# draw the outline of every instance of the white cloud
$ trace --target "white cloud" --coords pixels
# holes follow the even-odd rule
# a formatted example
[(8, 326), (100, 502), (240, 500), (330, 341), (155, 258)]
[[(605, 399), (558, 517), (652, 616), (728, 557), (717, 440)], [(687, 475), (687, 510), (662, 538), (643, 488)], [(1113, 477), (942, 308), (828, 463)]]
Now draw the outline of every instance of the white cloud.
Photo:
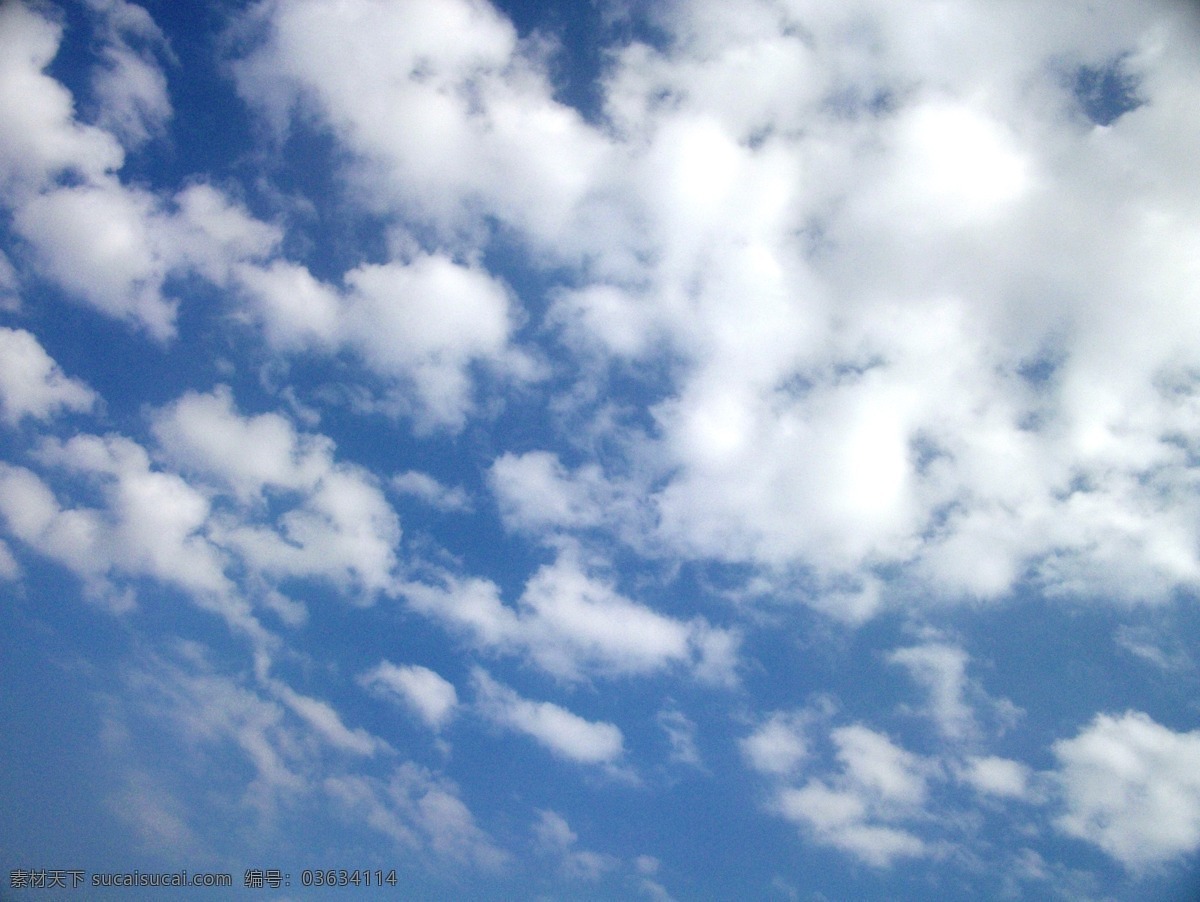
[(1137, 658), (1148, 663), (1165, 672), (1186, 672), (1195, 666), (1190, 656), (1182, 648), (1177, 638), (1169, 633), (1146, 626), (1123, 625), (1116, 630), (1114, 637), (1116, 644), (1121, 648)]
[(693, 720), (677, 709), (662, 709), (656, 716), (656, 721), (661, 729), (666, 733), (670, 747), (670, 758), (672, 762), (700, 768), (703, 764), (696, 742), (697, 727)]
[(183, 188), (168, 204), (163, 197), (123, 184), (109, 176), (76, 185), (54, 188), (25, 201), (15, 211), (14, 224), (31, 247), (38, 269), (80, 301), (109, 316), (136, 324), (157, 340), (174, 338), (179, 302), (165, 293), (165, 283), (171, 274), (193, 271), (218, 284), (224, 284), (248, 261), (261, 259), (273, 250), (281, 237), (276, 227), (253, 219), (244, 209), (210, 185), (199, 183)]
[(1054, 822), (1061, 831), (1092, 843), (1129, 868), (1139, 870), (1188, 854), (1200, 846), (1200, 772), (1195, 765), (1200, 758), (1200, 731), (1176, 732), (1159, 724), (1143, 713), (1131, 711), (1119, 716), (1100, 714), (1074, 738), (1056, 742), (1053, 750), (1059, 762), (1057, 777), (1063, 793), (1064, 813)]
[(749, 736), (740, 741), (741, 751), (753, 768), (761, 773), (784, 777), (794, 772), (808, 757), (808, 749), (805, 734), (809, 719), (804, 712), (775, 712)]
[(470, 404), (471, 381), (468, 368), (472, 361), (504, 362), (511, 325), (509, 297), (501, 283), (480, 269), (458, 265), (442, 255), (422, 255), (409, 262), (359, 266), (344, 276), (350, 290), (340, 321), (348, 343), (360, 353), (369, 368), (385, 375), (402, 378), (413, 385), (423, 405), (419, 412), (437, 424), (461, 427)]
[(581, 764), (614, 764), (624, 755), (623, 736), (619, 728), (611, 723), (589, 721), (553, 703), (533, 701), (520, 696), (513, 690), (497, 682), (481, 669), (475, 669), (473, 677), (476, 693), (476, 704), (483, 715), (498, 725), (529, 736), (556, 756)]
[[(380, 832), (407, 850), (428, 853), (440, 862), (496, 870), (509, 858), (477, 824), (454, 783), (412, 762), (390, 763), (386, 779), (354, 770), (363, 758), (381, 752), (393, 753), (385, 743), (361, 729), (350, 730), (332, 705), (301, 694), (257, 668), (257, 684), (221, 671), (206, 647), (177, 641), (169, 658), (151, 656), (127, 674), (127, 689), (118, 711), (126, 719), (112, 726), (125, 732), (135, 712), (176, 729), (185, 743), (185, 767), (196, 767), (210, 755), (232, 747), (250, 766), (249, 777), (239, 768), (224, 769), (206, 784), (206, 795), (221, 800), (230, 791), (236, 794), (231, 800), (258, 812), (258, 827), (270, 830), (278, 821), (279, 808), (308, 801)], [(128, 813), (147, 827), (158, 821), (190, 837), (189, 827), (149, 796)], [(136, 756), (138, 749), (127, 747), (121, 754)]]
[(929, 712), (943, 736), (952, 740), (970, 738), (977, 730), (973, 713), (965, 698), (968, 683), (966, 672), (968, 657), (964, 649), (941, 642), (928, 642), (921, 645), (899, 649), (889, 654), (888, 660), (907, 669), (913, 680), (924, 687), (929, 692)]
[(94, 407), (99, 397), (83, 382), (66, 376), (33, 335), (25, 330), (0, 327), (0, 417), (11, 423), (18, 423), (25, 415), (38, 419), (47, 419), (62, 410), (89, 411)]
[(471, 498), (463, 488), (445, 486), (428, 474), (417, 471), (407, 471), (393, 476), (389, 482), (392, 489), (403, 495), (413, 496), (439, 510), (464, 512), (472, 510)]
[(440, 729), (454, 716), (458, 703), (457, 693), (453, 684), (428, 668), (418, 665), (397, 666), (386, 660), (359, 677), (359, 684), (381, 696), (391, 696), (399, 699), (433, 729)]
[(561, 815), (554, 811), (544, 810), (538, 812), (539, 819), (532, 827), (538, 847), (543, 854), (554, 855), (560, 859), (560, 870), (570, 879), (593, 881), (600, 879), (603, 875), (620, 867), (620, 861), (614, 856), (576, 848), (578, 837)]
[(15, 225), (23, 237), (34, 247), (40, 269), (74, 295), (111, 317), (133, 321), (158, 340), (174, 337), (177, 302), (161, 294), (170, 263), (155, 248), (156, 221), (161, 216), (157, 200), (151, 195), (108, 180), (94, 184), (55, 189), (31, 200), (16, 212)]
[[(230, 390), (219, 386), (210, 395), (190, 392), (156, 413), (152, 428), (167, 460), (181, 469), (211, 479), (252, 506), (232, 513), (220, 512), (209, 523), (208, 532), (214, 542), (234, 552), (256, 570), (274, 577), (317, 577), (361, 592), (366, 599), (391, 588), (401, 530), (399, 520), (374, 479), (365, 470), (333, 460), (334, 444), (325, 436), (298, 433), (291, 421), (275, 412), (246, 417), (237, 412)], [(271, 523), (259, 523), (252, 503), (267, 490), (285, 490), (300, 495), (298, 500)]]
[(170, 56), (165, 38), (146, 10), (123, 0), (88, 0), (88, 5), (101, 16), (104, 45), (99, 52), (103, 62), (93, 75), (93, 89), (99, 111), (97, 124), (121, 138), (126, 147), (135, 148), (162, 133), (172, 111), (165, 76), (155, 57), (155, 52)]
[[(0, 501), (0, 512), (14, 536), (77, 573), (90, 591), (116, 609), (129, 608), (134, 597), (120, 587), (129, 577), (147, 576), (185, 590), (200, 605), (221, 615), (233, 626), (262, 640), (267, 636), (251, 612), (247, 597), (257, 599), (291, 626), (304, 621), (305, 609), (278, 592), (276, 582), (290, 578), (325, 579), (365, 603), (394, 587), (400, 529), (398, 518), (374, 480), (364, 470), (334, 460), (332, 442), (323, 436), (298, 433), (290, 421), (275, 413), (243, 418), (226, 388), (209, 394), (188, 393), (152, 415), (152, 429), (160, 443), (161, 458), (187, 475), (153, 466), (147, 449), (123, 436), (77, 435), (68, 441), (45, 440), (35, 457), (50, 470), (77, 475), (99, 491), (104, 504), (96, 508), (62, 504), (50, 482), (28, 469), (4, 464), (0, 478), (9, 490)], [(233, 564), (245, 578), (239, 587), (226, 572)]]
[(413, 849), (427, 849), (440, 859), (495, 871), (509, 858), (476, 823), (473, 815), (452, 783), (411, 762), (397, 766), (387, 780), (355, 775), (336, 775), (325, 778), (323, 789), (354, 824), (364, 823), (387, 836), (401, 846)]
[(688, 667), (700, 678), (716, 684), (733, 681), (739, 637), (733, 632), (713, 627), (700, 618), (682, 622), (622, 596), (611, 585), (587, 575), (571, 555), (564, 553), (552, 564), (543, 566), (529, 579), (515, 609), (502, 603), (497, 585), (485, 580), (460, 580), (446, 576), (441, 587), (420, 583), (405, 584), (403, 593), (415, 608), (468, 634), (479, 646), (523, 653), (546, 672), (567, 679), (579, 679), (592, 674), (609, 676), (650, 674), (677, 665)]
[(330, 745), (342, 751), (361, 756), (370, 756), (389, 747), (384, 742), (361, 728), (349, 729), (331, 704), (299, 693), (277, 679), (269, 682), (271, 691), (275, 695)]
[(1028, 797), (1030, 791), (1031, 771), (1027, 765), (1013, 760), (995, 756), (968, 756), (959, 774), (959, 778), (981, 793), (997, 797), (1022, 799)]
[(477, 266), (459, 264), (443, 254), (418, 254), (409, 260), (357, 266), (342, 275), (347, 288), (340, 290), (315, 279), (305, 267), (278, 259), (267, 265), (242, 265), (235, 270), (236, 281), (273, 345), (284, 350), (314, 349), (328, 353), (342, 347), (353, 352), (370, 371), (403, 390), (397, 397), (413, 396), (401, 412), (412, 415), (420, 427), (460, 429), (474, 404), (471, 366), (486, 363), (496, 373), (522, 379), (533, 375), (533, 364), (509, 344), (518, 309), (504, 284)]
[(89, 178), (98, 178), (121, 167), (124, 155), (117, 141), (105, 131), (74, 121), (71, 95), (61, 84), (43, 73), (56, 54), (62, 34), (61, 25), (40, 15), (24, 2), (12, 2), (0, 8), (0, 99), (0, 186), (6, 194), (19, 196), (41, 187), (63, 172), (77, 171)]
[[(840, 772), (821, 777), (812, 777), (799, 788), (783, 783), (776, 790), (775, 807), (784, 817), (803, 826), (815, 842), (836, 847), (874, 867), (886, 867), (899, 858), (929, 855), (930, 845), (904, 826), (904, 822), (922, 814), (927, 795), (927, 780), (933, 764), (895, 745), (884, 735), (858, 724), (834, 729), (831, 734), (841, 766)], [(797, 761), (797, 750), (785, 746), (769, 733), (777, 741), (743, 745), (743, 751), (763, 770), (784, 778)]]
[(493, 462), (488, 476), (507, 525), (535, 532), (547, 528), (575, 528), (598, 525), (604, 515), (602, 491), (605, 487), (598, 468), (590, 467), (581, 473), (569, 474), (555, 454), (543, 451), (534, 451), (519, 455), (510, 453), (502, 455)]
[(202, 596), (225, 597), (231, 588), (223, 573), (223, 557), (201, 534), (209, 512), (208, 500), (176, 475), (152, 470), (147, 453), (138, 444), (119, 436), (78, 435), (66, 442), (46, 441), (40, 456), (48, 463), (82, 475), (98, 484), (107, 505), (103, 509), (62, 507), (51, 490), (38, 476), (24, 468), (3, 465), (2, 477), (6, 490), (0, 508), (13, 534), (42, 553), (64, 564), (86, 580), (98, 581), (100, 589), (110, 573), (151, 576)]
[[(473, 231), (480, 205), (550, 242), (585, 192), (601, 152), (598, 141), (575, 111), (553, 101), (553, 89), (542, 73), (533, 45), (519, 44), (514, 26), (487, 4), (464, 0), (422, 0), (399, 6), (365, 0), (343, 5), (306, 0), (287, 4), (263, 4), (250, 11), (248, 25), (264, 39), (249, 56), (235, 64), (240, 89), (283, 131), (297, 101), (322, 115), (358, 160), (350, 172), (360, 187), (360, 199), (373, 206), (387, 206), (426, 217), (447, 234)], [(359, 62), (355, 67), (340, 65), (348, 53)]]
[(16, 580), (21, 574), (21, 569), (8, 544), (0, 540), (0, 579), (11, 580)]
[(210, 394), (189, 392), (155, 413), (152, 431), (165, 458), (178, 468), (216, 480), (222, 487), (247, 500), (257, 497), (268, 487), (295, 490), (311, 489), (333, 466), (333, 443), (323, 436), (299, 434), (290, 420), (276, 412), (244, 417), (236, 409), (231, 390), (226, 386), (217, 386)]

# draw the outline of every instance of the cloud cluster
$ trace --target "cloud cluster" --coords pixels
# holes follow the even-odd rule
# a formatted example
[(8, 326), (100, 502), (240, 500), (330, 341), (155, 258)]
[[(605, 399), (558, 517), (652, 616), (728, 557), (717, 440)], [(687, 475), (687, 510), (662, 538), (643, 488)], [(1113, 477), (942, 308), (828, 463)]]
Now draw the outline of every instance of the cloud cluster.
[(817, 841), (839, 848), (871, 865), (884, 866), (899, 858), (928, 854), (928, 847), (917, 835), (901, 826), (904, 819), (919, 814), (926, 799), (929, 765), (917, 756), (897, 746), (884, 735), (858, 724), (833, 729), (831, 736), (841, 768), (826, 778), (813, 777), (801, 786), (781, 790), (777, 802), (780, 814), (806, 827)]
[[(490, 237), (465, 228), (483, 211), (527, 238), (536, 255), (580, 265), (583, 276), (557, 290), (550, 318), (572, 350), (588, 348), (614, 363), (665, 357), (675, 368), (649, 412), (656, 427), (617, 475), (589, 462), (572, 475), (547, 451), (498, 456), (491, 475), (507, 518), (524, 529), (582, 529), (629, 518), (617, 535), (644, 551), (759, 565), (782, 582), (799, 566), (829, 585), (896, 565), (941, 595), (995, 597), (1030, 579), (1052, 592), (1157, 600), (1199, 578), (1187, 436), (1194, 434), (1193, 335), (1196, 183), (1180, 177), (1182, 85), (1195, 63), (1187, 49), (1197, 24), (1170, 3), (1100, 11), (1078, 4), (1000, 13), (965, 3), (944, 21), (912, 10), (755, 2), (732, 18), (710, 3), (677, 4), (655, 15), (663, 44), (630, 43), (614, 51), (602, 78), (602, 117), (587, 122), (554, 98), (535, 47), (484, 6), (455, 0), (394, 10), (365, 1), (330, 10), (314, 2), (259, 5), (252, 16), (258, 42), (239, 64), (241, 90), (285, 128), (297, 107), (325, 121), (352, 155), (348, 178), (391, 186), (379, 203), (456, 241), (485, 248)], [(1073, 89), (1072, 71), (1103, 71), (1119, 58), (1139, 97), (1098, 127)], [(371, 81), (329, 63), (332, 47), (348, 46), (392, 76)], [(1139, 173), (1136, 197), (1120, 187), (1134, 167)], [(435, 40), (452, 23), (462, 31), (455, 43)]]
[[(319, 144), (333, 169), (317, 226), (294, 214), (318, 200), (287, 195), (279, 170), (251, 155), (222, 173), (176, 175), (150, 164), (172, 128), (173, 48), (146, 9), (124, 0), (87, 0), (69, 19), (36, 2), (0, 3), (0, 308), (29, 328), (0, 326), (0, 422), (14, 444), (0, 463), (0, 577), (18, 579), (26, 553), (61, 564), (114, 613), (129, 616), (152, 585), (221, 617), (253, 664), (238, 671), (189, 641), (132, 668), (125, 687), (195, 755), (233, 756), (246, 776), (243, 802), (263, 812), (303, 803), (330, 809), (420, 857), (496, 873), (510, 861), (446, 775), (410, 760), (326, 698), (281, 675), (316, 597), (423, 617), (451, 635), (467, 685), (379, 650), (354, 663), (304, 659), (311, 672), (355, 673), (357, 690), (407, 710), (444, 754), (458, 728), (511, 732), (586, 773), (641, 774), (639, 726), (657, 728), (666, 760), (704, 779), (693, 693), (743, 688), (765, 628), (759, 599), (805, 602), (847, 627), (897, 608), (920, 637), (875, 661), (909, 678), (917, 703), (836, 720), (829, 705), (765, 713), (736, 744), (779, 815), (810, 841), (876, 868), (942, 853), (956, 825), (1021, 806), (1034, 824), (1093, 845), (1133, 872), (1149, 872), (1200, 847), (1200, 733), (1174, 731), (1139, 711), (1098, 714), (1073, 737), (1046, 740), (1054, 767), (1041, 770), (991, 743), (1021, 712), (973, 679), (968, 649), (931, 626), (951, 602), (1006, 599), (1025, 591), (1136, 606), (1200, 590), (1200, 183), (1196, 165), (1199, 18), (1190, 4), (993, 3), (766, 0), (607, 4), (593, 107), (573, 109), (554, 76), (559, 46), (545, 34), (523, 34), (486, 0), (261, 0), (229, 10), (219, 63), (262, 124), (256, 151)], [(114, 424), (98, 392), (52, 359), (55, 304), (65, 297), (162, 352), (212, 322), (237, 362), (207, 381)], [(558, 811), (536, 808), (536, 849), (573, 881), (624, 876), (658, 898), (657, 861), (590, 852)], [(197, 825), (156, 774), (131, 770), (115, 798), (134, 822), (173, 841), (196, 843)], [(520, 542), (533, 564), (472, 572), (436, 528), (409, 542), (398, 512), (411, 503), (428, 522), (473, 516), (467, 540)], [(554, 690), (611, 689), (628, 679), (653, 688), (653, 704), (594, 721), (550, 699)], [(1192, 667), (1183, 646), (1131, 625), (1116, 631), (1119, 648), (1173, 676)], [(93, 65), (68, 88), (50, 74), (68, 22), (79, 20)], [(683, 595), (716, 584), (737, 603), (715, 615)], [(385, 441), (358, 435), (363, 412), (388, 414)], [(319, 245), (340, 228), (356, 240), (334, 253)], [(890, 726), (929, 730), (928, 748)], [(260, 400), (246, 376), (263, 363)]]

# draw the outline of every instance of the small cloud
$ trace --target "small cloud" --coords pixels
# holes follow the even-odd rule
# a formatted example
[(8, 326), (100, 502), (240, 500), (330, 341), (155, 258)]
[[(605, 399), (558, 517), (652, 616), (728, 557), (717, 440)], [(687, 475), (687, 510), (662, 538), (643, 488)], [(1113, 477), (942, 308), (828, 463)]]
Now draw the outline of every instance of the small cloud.
[(696, 743), (696, 724), (678, 709), (664, 709), (656, 714), (656, 721), (667, 735), (671, 750), (669, 759), (673, 762), (699, 768), (703, 766)]
[(960, 779), (982, 793), (989, 795), (1006, 798), (1023, 799), (1029, 797), (1031, 774), (1029, 767), (1019, 762), (995, 756), (972, 756), (967, 758), (958, 775)]
[(432, 670), (418, 665), (398, 666), (384, 660), (375, 668), (360, 676), (359, 684), (378, 695), (397, 698), (413, 711), (432, 729), (439, 730), (453, 717), (458, 704), (455, 686)]
[(570, 879), (591, 882), (599, 880), (603, 875), (619, 868), (622, 862), (614, 856), (577, 848), (577, 836), (562, 816), (552, 811), (544, 810), (539, 812), (539, 819), (534, 825), (533, 829), (538, 849), (544, 854), (559, 857), (561, 872)]
[(390, 481), (391, 488), (400, 494), (415, 497), (434, 508), (446, 512), (469, 512), (472, 508), (471, 498), (462, 487), (446, 487), (428, 474), (417, 471), (408, 471), (393, 476)]
[(484, 670), (476, 668), (473, 675), (476, 692), (476, 705), (483, 715), (497, 725), (528, 736), (558, 757), (580, 764), (613, 764), (624, 755), (623, 736), (619, 728), (611, 723), (589, 721), (553, 703), (529, 700), (491, 678)]
[(783, 777), (794, 772), (808, 756), (808, 748), (804, 734), (812, 718), (805, 712), (775, 712), (750, 735), (740, 741), (741, 751), (752, 767), (760, 773)]
[(1117, 629), (1114, 637), (1117, 645), (1125, 651), (1143, 661), (1165, 672), (1177, 672), (1190, 669), (1194, 664), (1190, 656), (1171, 639), (1160, 635), (1150, 627), (1123, 625)]

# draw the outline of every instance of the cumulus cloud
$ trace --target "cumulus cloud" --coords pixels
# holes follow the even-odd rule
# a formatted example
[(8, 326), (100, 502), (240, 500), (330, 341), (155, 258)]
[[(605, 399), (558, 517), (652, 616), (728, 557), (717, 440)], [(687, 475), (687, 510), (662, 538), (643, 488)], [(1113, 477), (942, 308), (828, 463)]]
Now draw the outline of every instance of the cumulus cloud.
[(783, 817), (802, 826), (815, 842), (837, 848), (873, 867), (885, 867), (901, 858), (929, 855), (930, 845), (904, 825), (906, 821), (921, 816), (927, 799), (927, 780), (933, 770), (932, 763), (894, 744), (887, 736), (858, 724), (835, 728), (830, 734), (841, 770), (824, 776), (814, 776), (798, 787), (786, 779), (803, 757), (802, 739), (791, 727), (774, 718), (742, 743), (743, 751), (755, 767), (782, 780), (775, 790), (774, 807)]
[(230, 390), (219, 386), (211, 394), (188, 393), (156, 413), (152, 428), (167, 460), (180, 469), (207, 478), (246, 502), (261, 501), (264, 491), (299, 499), (272, 522), (262, 522), (253, 503), (234, 514), (224, 513), (213, 517), (207, 528), (214, 542), (237, 553), (248, 565), (274, 578), (313, 577), (326, 579), (343, 588), (358, 590), (367, 600), (392, 586), (401, 529), (399, 520), (377, 483), (366, 471), (334, 460), (334, 444), (324, 436), (298, 433), (291, 421), (276, 412), (244, 417), (236, 408)]
[(490, 472), (490, 481), (506, 523), (513, 527), (535, 531), (551, 527), (577, 528), (598, 525), (604, 516), (602, 492), (607, 489), (598, 468), (590, 467), (580, 474), (569, 474), (555, 455), (544, 451), (534, 451), (519, 455), (507, 453), (494, 460)]
[(1053, 749), (1059, 763), (1056, 775), (1063, 794), (1064, 811), (1054, 823), (1064, 833), (1091, 842), (1130, 869), (1142, 870), (1192, 852), (1200, 846), (1200, 774), (1195, 766), (1200, 757), (1200, 731), (1176, 732), (1156, 722), (1143, 712), (1129, 711), (1121, 715), (1100, 714), (1075, 737), (1056, 742)]
[[(549, 242), (589, 186), (588, 174), (597, 165), (603, 149), (576, 111), (555, 101), (534, 47), (519, 43), (514, 26), (487, 4), (461, 0), (424, 0), (399, 7), (368, 1), (338, 6), (317, 1), (287, 4), (260, 3), (247, 14), (247, 30), (258, 39), (251, 52), (235, 63), (240, 90), (284, 132), (296, 105), (317, 112), (353, 152), (357, 161), (351, 172), (368, 204), (416, 212), (450, 236), (476, 229), (474, 212), (482, 206)], [(340, 65), (346, 51), (361, 62), (356, 68)]]
[[(437, 229), (446, 241), (487, 244), (463, 225), (481, 211), (515, 229), (549, 260), (585, 263), (580, 277), (551, 291), (551, 318), (572, 350), (589, 349), (608, 361), (652, 360), (669, 365), (650, 413), (656, 428), (639, 439), (593, 424), (648, 472), (623, 490), (590, 460), (570, 471), (548, 450), (498, 456), (490, 476), (508, 524), (526, 530), (584, 530), (605, 522), (640, 550), (754, 565), (771, 575), (801, 565), (829, 584), (869, 580), (876, 566), (900, 567), (942, 596), (996, 598), (1029, 577), (1053, 592), (1154, 600), (1200, 580), (1186, 462), (1174, 437), (1194, 431), (1189, 335), (1194, 331), (1195, 186), (1158, 161), (1179, 157), (1177, 83), (1154, 72), (1195, 72), (1185, 36), (1196, 30), (1165, 4), (1120, 11), (1067, 4), (1035, 16), (961, 9), (936, 22), (903, 4), (886, 10), (750, 4), (731, 17), (710, 3), (679, 4), (656, 15), (662, 46), (633, 41), (613, 51), (601, 85), (604, 127), (585, 122), (555, 100), (533, 52), (491, 8), (450, 0), (392, 10), (365, 1), (331, 8), (312, 2), (257, 6), (247, 19), (251, 50), (236, 62), (242, 92), (285, 128), (297, 109), (318, 115), (351, 153), (350, 178), (389, 186), (374, 202)], [(425, 366), (421, 352), (352, 339), (371, 367), (412, 380), (434, 418), (453, 426), (467, 394), (460, 367)], [(1097, 131), (1086, 124), (1063, 67), (1102, 67), (1122, 54), (1148, 100)], [(291, 267), (271, 271), (316, 299), (291, 327), (267, 314), (268, 332), (331, 341), (338, 300)], [(352, 271), (346, 310), (376, 311), (377, 280), (417, 279), (421, 259)], [(446, 360), (496, 359), (503, 331), (489, 312), (482, 329), (444, 352)], [(860, 620), (879, 606), (869, 593), (821, 594), (829, 612)], [(330, 64), (330, 47), (348, 47), (393, 78), (371, 78)], [(1127, 164), (1144, 173), (1135, 199), (1120, 185)], [(944, 47), (936, 62), (914, 47)], [(458, 41), (435, 41), (454, 22)], [(1145, 314), (1129, 321), (1129, 296)]]
[(510, 688), (497, 682), (481, 669), (476, 669), (473, 674), (477, 706), (481, 714), (499, 726), (528, 736), (556, 756), (575, 763), (596, 765), (617, 763), (624, 753), (622, 730), (613, 724), (601, 721), (589, 721), (556, 704), (525, 699)]
[(969, 756), (960, 771), (959, 777), (979, 792), (996, 797), (1021, 799), (1029, 796), (1032, 773), (1028, 766), (1020, 762), (996, 756)]
[(701, 618), (685, 621), (672, 618), (620, 595), (610, 584), (589, 576), (569, 554), (563, 554), (553, 563), (540, 568), (527, 582), (515, 609), (501, 601), (499, 587), (487, 580), (446, 577), (442, 585), (406, 583), (402, 593), (417, 610), (447, 623), (484, 648), (523, 653), (542, 670), (572, 681), (591, 675), (646, 675), (682, 664), (706, 681), (720, 683), (734, 679), (738, 635), (712, 626)]
[[(190, 392), (152, 414), (152, 431), (158, 440), (159, 467), (145, 447), (124, 436), (79, 434), (66, 441), (46, 439), (35, 455), (48, 473), (44, 477), (25, 467), (0, 463), (0, 479), (6, 487), (0, 510), (12, 536), (77, 573), (91, 592), (119, 610), (131, 607), (134, 597), (124, 589), (130, 578), (149, 577), (184, 590), (200, 605), (221, 615), (233, 626), (265, 641), (266, 634), (252, 612), (250, 599), (257, 599), (292, 626), (304, 620), (304, 609), (277, 591), (279, 581), (293, 577), (326, 580), (366, 603), (394, 587), (400, 524), (378, 484), (363, 470), (335, 460), (333, 443), (323, 436), (299, 433), (290, 421), (276, 413), (241, 416), (228, 389), (219, 388), (206, 395)], [(103, 505), (92, 507), (61, 501), (72, 477), (98, 490)], [(236, 583), (231, 571), (248, 578)]]
[(27, 416), (37, 419), (46, 419), (63, 410), (86, 411), (93, 409), (99, 397), (83, 382), (66, 376), (58, 365), (46, 352), (35, 336), (24, 330), (0, 327), (0, 417), (14, 425)]
[(88, 178), (98, 178), (121, 167), (125, 156), (120, 145), (107, 131), (75, 121), (71, 94), (64, 86), (43, 72), (57, 52), (63, 31), (60, 24), (37, 13), (26, 3), (14, 2), (0, 8), (0, 34), (4, 47), (0, 71), (0, 168), (4, 173), (1, 184), (6, 195), (20, 197), (43, 186), (60, 174), (77, 171)]
[(459, 702), (454, 685), (432, 670), (419, 665), (398, 666), (386, 660), (359, 677), (359, 683), (369, 690), (382, 696), (398, 699), (434, 730), (444, 726), (454, 715)]
[[(5, 488), (0, 508), (12, 534), (36, 550), (62, 563), (103, 592), (110, 575), (149, 576), (180, 587), (204, 598), (228, 598), (231, 587), (223, 572), (222, 555), (201, 533), (210, 511), (208, 500), (175, 474), (153, 470), (144, 448), (124, 437), (79, 435), (66, 442), (46, 441), (40, 455), (46, 463), (83, 476), (98, 485), (107, 504), (104, 508), (64, 507), (49, 486), (29, 469), (4, 464), (0, 473)], [(228, 613), (244, 618), (246, 614), (235, 605)]]
[(418, 254), (411, 259), (356, 266), (343, 275), (344, 291), (316, 280), (304, 266), (277, 260), (267, 265), (242, 265), (235, 272), (236, 281), (273, 345), (286, 350), (308, 348), (328, 352), (344, 347), (354, 353), (371, 372), (404, 391), (396, 397), (416, 396), (399, 410), (414, 417), (421, 426), (460, 429), (474, 404), (471, 365), (485, 363), (498, 373), (524, 379), (534, 374), (532, 363), (509, 344), (518, 311), (504, 283), (476, 266), (460, 264), (444, 254)]
[(808, 748), (805, 735), (810, 718), (806, 712), (776, 712), (740, 742), (741, 751), (751, 766), (761, 773), (784, 777), (794, 772), (808, 757)]

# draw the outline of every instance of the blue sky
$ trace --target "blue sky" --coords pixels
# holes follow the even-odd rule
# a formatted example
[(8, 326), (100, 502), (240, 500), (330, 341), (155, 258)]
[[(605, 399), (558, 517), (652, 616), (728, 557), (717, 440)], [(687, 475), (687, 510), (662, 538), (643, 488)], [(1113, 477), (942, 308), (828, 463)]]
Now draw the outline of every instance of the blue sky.
[[(230, 872), (233, 897), (306, 898), (305, 869), (395, 870), (399, 895), (416, 899), (1186, 899), (1200, 889), (1200, 216), (1198, 15), (1192, 3), (831, 2), (788, 0), (488, 4), (485, 0), (13, 3), (0, 4), (0, 706), (0, 898), (54, 898), (10, 885), (14, 870)], [(243, 889), (250, 868), (279, 870), (291, 886)]]

